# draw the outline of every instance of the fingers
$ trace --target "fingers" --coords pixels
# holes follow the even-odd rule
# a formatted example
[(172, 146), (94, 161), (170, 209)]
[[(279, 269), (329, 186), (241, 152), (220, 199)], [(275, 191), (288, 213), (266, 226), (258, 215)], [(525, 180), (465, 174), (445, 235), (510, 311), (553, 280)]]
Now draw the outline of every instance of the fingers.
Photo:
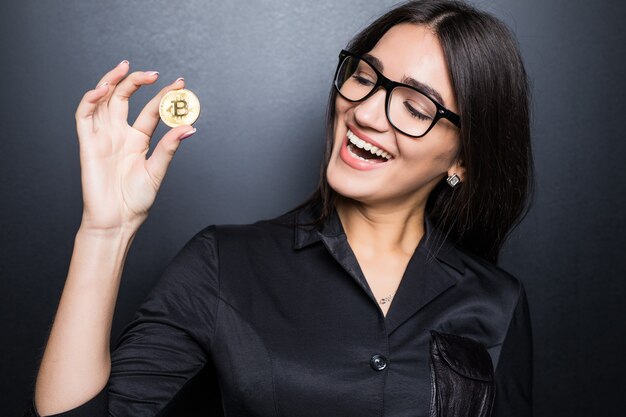
[(140, 131), (148, 136), (152, 136), (157, 126), (160, 119), (159, 111), (159, 107), (161, 100), (165, 94), (172, 90), (184, 88), (184, 78), (180, 77), (171, 84), (165, 87), (154, 97), (146, 105), (142, 110), (132, 127)]
[(146, 169), (152, 180), (158, 189), (166, 173), (170, 163), (182, 140), (186, 139), (195, 133), (196, 129), (188, 125), (184, 125), (172, 129), (164, 135), (155, 148), (151, 156), (146, 162)]
[(78, 106), (75, 115), (79, 136), (83, 133), (91, 132), (92, 128), (92, 118), (98, 103), (103, 96), (107, 93), (108, 87), (107, 82), (98, 87), (85, 93)]
[[(109, 82), (110, 84), (114, 85), (125, 75), (129, 68), (129, 64), (128, 60), (123, 60), (116, 66), (111, 70), (104, 75), (96, 85), (100, 85), (105, 82)], [(117, 79), (117, 81), (113, 83), (112, 80)]]
[[(97, 130), (102, 123), (107, 124), (111, 121), (127, 124), (128, 104), (130, 98), (142, 85), (151, 84), (158, 80), (158, 71), (137, 71), (126, 76), (129, 69), (129, 62), (125, 59), (102, 77), (96, 88), (85, 93), (77, 108), (76, 115), (77, 129), (80, 137)], [(159, 105), (162, 98), (167, 92), (184, 87), (184, 79), (181, 77), (161, 90), (144, 108), (138, 117), (133, 127), (149, 137), (154, 133), (159, 121)]]
[(108, 105), (109, 114), (112, 120), (114, 120), (126, 122), (127, 120), (129, 107), (128, 102), (132, 94), (136, 92), (141, 86), (154, 83), (158, 78), (158, 71), (137, 71), (132, 73), (122, 80), (116, 87), (113, 92)]
[(129, 66), (128, 61), (124, 60), (114, 68), (103, 76), (97, 84), (96, 88), (85, 93), (78, 106), (75, 115), (79, 136), (83, 133), (91, 132), (94, 128), (94, 119), (97, 115), (99, 106), (103, 103), (107, 102), (108, 98), (118, 82), (122, 79), (128, 70)]

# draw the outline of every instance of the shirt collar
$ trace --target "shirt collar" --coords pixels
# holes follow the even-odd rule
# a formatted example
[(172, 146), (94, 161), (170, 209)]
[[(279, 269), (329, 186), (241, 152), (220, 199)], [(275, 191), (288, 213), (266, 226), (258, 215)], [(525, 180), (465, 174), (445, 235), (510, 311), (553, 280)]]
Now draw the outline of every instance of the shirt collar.
[[(333, 237), (346, 234), (345, 233), (336, 209), (333, 210), (329, 218), (324, 222), (315, 226), (313, 222), (319, 212), (320, 204), (310, 204), (297, 211), (295, 221), (296, 225), (295, 230), (295, 234), (294, 249), (300, 249), (320, 241), (324, 237)], [(425, 216), (425, 233), (418, 246), (424, 248), (431, 255), (440, 261), (452, 267), (461, 273), (464, 273), (464, 266), (458, 251), (452, 243), (436, 228), (432, 224), (429, 219)]]

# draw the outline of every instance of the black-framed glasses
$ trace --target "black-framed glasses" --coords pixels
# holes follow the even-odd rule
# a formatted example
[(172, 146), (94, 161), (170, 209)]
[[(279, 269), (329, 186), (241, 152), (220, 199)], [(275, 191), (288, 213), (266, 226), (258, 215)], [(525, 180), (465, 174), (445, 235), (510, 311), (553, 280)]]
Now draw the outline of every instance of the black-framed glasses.
[(394, 128), (410, 137), (418, 138), (426, 135), (441, 118), (447, 119), (455, 125), (460, 128), (460, 116), (446, 108), (426, 93), (415, 87), (388, 79), (366, 59), (357, 54), (343, 49), (339, 55), (339, 60), (334, 79), (334, 86), (337, 92), (348, 101), (355, 102), (366, 100), (382, 87), (386, 90), (385, 110), (387, 119)]

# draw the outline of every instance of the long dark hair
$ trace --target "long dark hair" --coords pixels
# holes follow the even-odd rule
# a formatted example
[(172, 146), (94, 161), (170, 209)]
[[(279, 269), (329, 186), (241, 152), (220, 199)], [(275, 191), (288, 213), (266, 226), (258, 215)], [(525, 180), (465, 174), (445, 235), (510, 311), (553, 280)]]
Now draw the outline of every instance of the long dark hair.
[[(461, 119), (459, 157), (466, 170), (464, 181), (453, 190), (443, 181), (434, 188), (429, 197), (426, 208), (426, 214), (433, 225), (460, 247), (495, 263), (505, 239), (527, 212), (533, 187), (533, 167), (530, 137), (529, 104), (529, 88), (526, 73), (515, 38), (504, 24), (493, 16), (457, 1), (419, 0), (402, 3), (386, 13), (356, 35), (349, 43), (346, 49), (359, 54), (369, 52), (389, 28), (401, 23), (426, 24), (436, 33), (444, 51)], [(336, 91), (332, 87), (327, 109), (326, 148), (318, 187), (310, 198), (300, 207), (312, 203), (322, 204), (317, 222), (323, 222), (331, 215), (338, 194), (327, 183), (326, 172), (333, 144)]]

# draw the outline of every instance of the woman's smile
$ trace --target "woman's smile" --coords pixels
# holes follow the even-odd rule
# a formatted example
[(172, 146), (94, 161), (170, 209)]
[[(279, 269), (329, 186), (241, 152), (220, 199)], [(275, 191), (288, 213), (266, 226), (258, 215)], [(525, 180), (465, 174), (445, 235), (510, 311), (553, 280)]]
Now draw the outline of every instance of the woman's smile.
[(346, 164), (355, 169), (360, 170), (370, 170), (379, 168), (383, 166), (394, 157), (379, 143), (361, 133), (357, 134), (358, 130), (354, 128), (354, 131), (349, 128), (343, 138), (343, 142), (340, 152), (340, 157)]

